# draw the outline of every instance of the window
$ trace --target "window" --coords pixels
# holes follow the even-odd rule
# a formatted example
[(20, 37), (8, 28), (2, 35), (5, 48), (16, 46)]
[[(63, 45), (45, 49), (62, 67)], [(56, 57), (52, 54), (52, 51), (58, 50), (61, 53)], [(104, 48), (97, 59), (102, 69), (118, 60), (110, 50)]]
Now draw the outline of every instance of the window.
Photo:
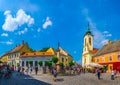
[(91, 38), (89, 38), (89, 42), (91, 46)]
[(84, 60), (84, 64), (86, 64), (86, 57)]
[(16, 55), (15, 53), (15, 57), (16, 59)]
[(105, 60), (105, 58), (103, 56), (102, 59), (103, 63)]
[(64, 58), (62, 58), (62, 62), (64, 62)]
[(110, 61), (112, 61), (112, 57), (110, 55), (109, 60)]
[(97, 59), (97, 62), (99, 62), (99, 59)]
[(118, 55), (118, 60), (120, 60), (120, 55)]

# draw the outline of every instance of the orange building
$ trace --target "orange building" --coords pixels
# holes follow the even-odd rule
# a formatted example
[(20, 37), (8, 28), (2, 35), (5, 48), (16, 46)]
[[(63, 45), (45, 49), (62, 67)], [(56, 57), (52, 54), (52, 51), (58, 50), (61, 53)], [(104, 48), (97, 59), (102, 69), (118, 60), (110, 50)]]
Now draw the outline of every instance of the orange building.
[(120, 72), (120, 40), (118, 40), (114, 42), (113, 42), (109, 40), (107, 44), (105, 45), (92, 57), (94, 57), (93, 61), (94, 59), (94, 62), (102, 65), (106, 65), (107, 67), (107, 72), (110, 72), (112, 69)]

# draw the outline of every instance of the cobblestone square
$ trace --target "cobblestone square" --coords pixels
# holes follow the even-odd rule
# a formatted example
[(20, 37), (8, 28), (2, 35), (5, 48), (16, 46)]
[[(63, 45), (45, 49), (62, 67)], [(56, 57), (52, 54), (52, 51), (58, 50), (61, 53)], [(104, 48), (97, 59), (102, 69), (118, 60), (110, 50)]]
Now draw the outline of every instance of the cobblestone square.
[(54, 78), (50, 75), (46, 74), (40, 74), (36, 76), (37, 75), (32, 74), (29, 76), (30, 75), (25, 76), (27, 75), (21, 76), (17, 76), (16, 73), (13, 73), (12, 78), (10, 79), (3, 79), (5, 78), (0, 79), (0, 85), (120, 85), (120, 77), (115, 78), (115, 80), (111, 80), (111, 75), (108, 73), (103, 73), (101, 76), (101, 80), (98, 80), (96, 76), (94, 75), (96, 74), (90, 73), (82, 74), (74, 76), (59, 76), (57, 77), (57, 81), (55, 82), (53, 82), (52, 78)]

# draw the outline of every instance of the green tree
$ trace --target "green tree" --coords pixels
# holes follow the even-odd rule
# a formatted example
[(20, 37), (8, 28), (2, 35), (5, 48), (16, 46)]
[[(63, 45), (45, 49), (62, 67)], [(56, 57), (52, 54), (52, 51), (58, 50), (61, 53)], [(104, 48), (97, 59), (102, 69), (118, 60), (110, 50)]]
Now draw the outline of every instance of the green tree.
[(28, 62), (30, 65), (31, 66), (33, 62), (34, 61), (29, 60), (31, 61), (28, 61)]
[(69, 64), (70, 67), (74, 65), (74, 62), (72, 61), (70, 61)]
[(39, 61), (38, 63), (41, 67), (43, 63), (42, 62), (42, 61)]
[(55, 56), (52, 57), (52, 62), (56, 64), (58, 62), (58, 58)]
[(1, 64), (3, 62), (1, 61), (0, 61)]
[(35, 49), (34, 51), (31, 47), (30, 50), (31, 52), (35, 52)]
[(52, 62), (50, 61), (45, 61), (45, 66), (50, 66), (48, 67), (52, 66)]
[(50, 47), (47, 47), (40, 50), (42, 52), (46, 52), (49, 48)]
[(61, 62), (60, 61), (60, 66), (64, 66), (65, 65)]

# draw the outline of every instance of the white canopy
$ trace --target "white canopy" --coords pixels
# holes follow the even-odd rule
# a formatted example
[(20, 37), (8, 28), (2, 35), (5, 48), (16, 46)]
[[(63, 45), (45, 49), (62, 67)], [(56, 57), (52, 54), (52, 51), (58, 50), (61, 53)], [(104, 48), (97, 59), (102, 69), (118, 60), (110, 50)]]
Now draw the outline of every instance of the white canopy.
[(102, 67), (104, 66), (96, 63), (87, 63), (89, 64), (85, 64), (84, 66), (88, 66), (95, 67)]

